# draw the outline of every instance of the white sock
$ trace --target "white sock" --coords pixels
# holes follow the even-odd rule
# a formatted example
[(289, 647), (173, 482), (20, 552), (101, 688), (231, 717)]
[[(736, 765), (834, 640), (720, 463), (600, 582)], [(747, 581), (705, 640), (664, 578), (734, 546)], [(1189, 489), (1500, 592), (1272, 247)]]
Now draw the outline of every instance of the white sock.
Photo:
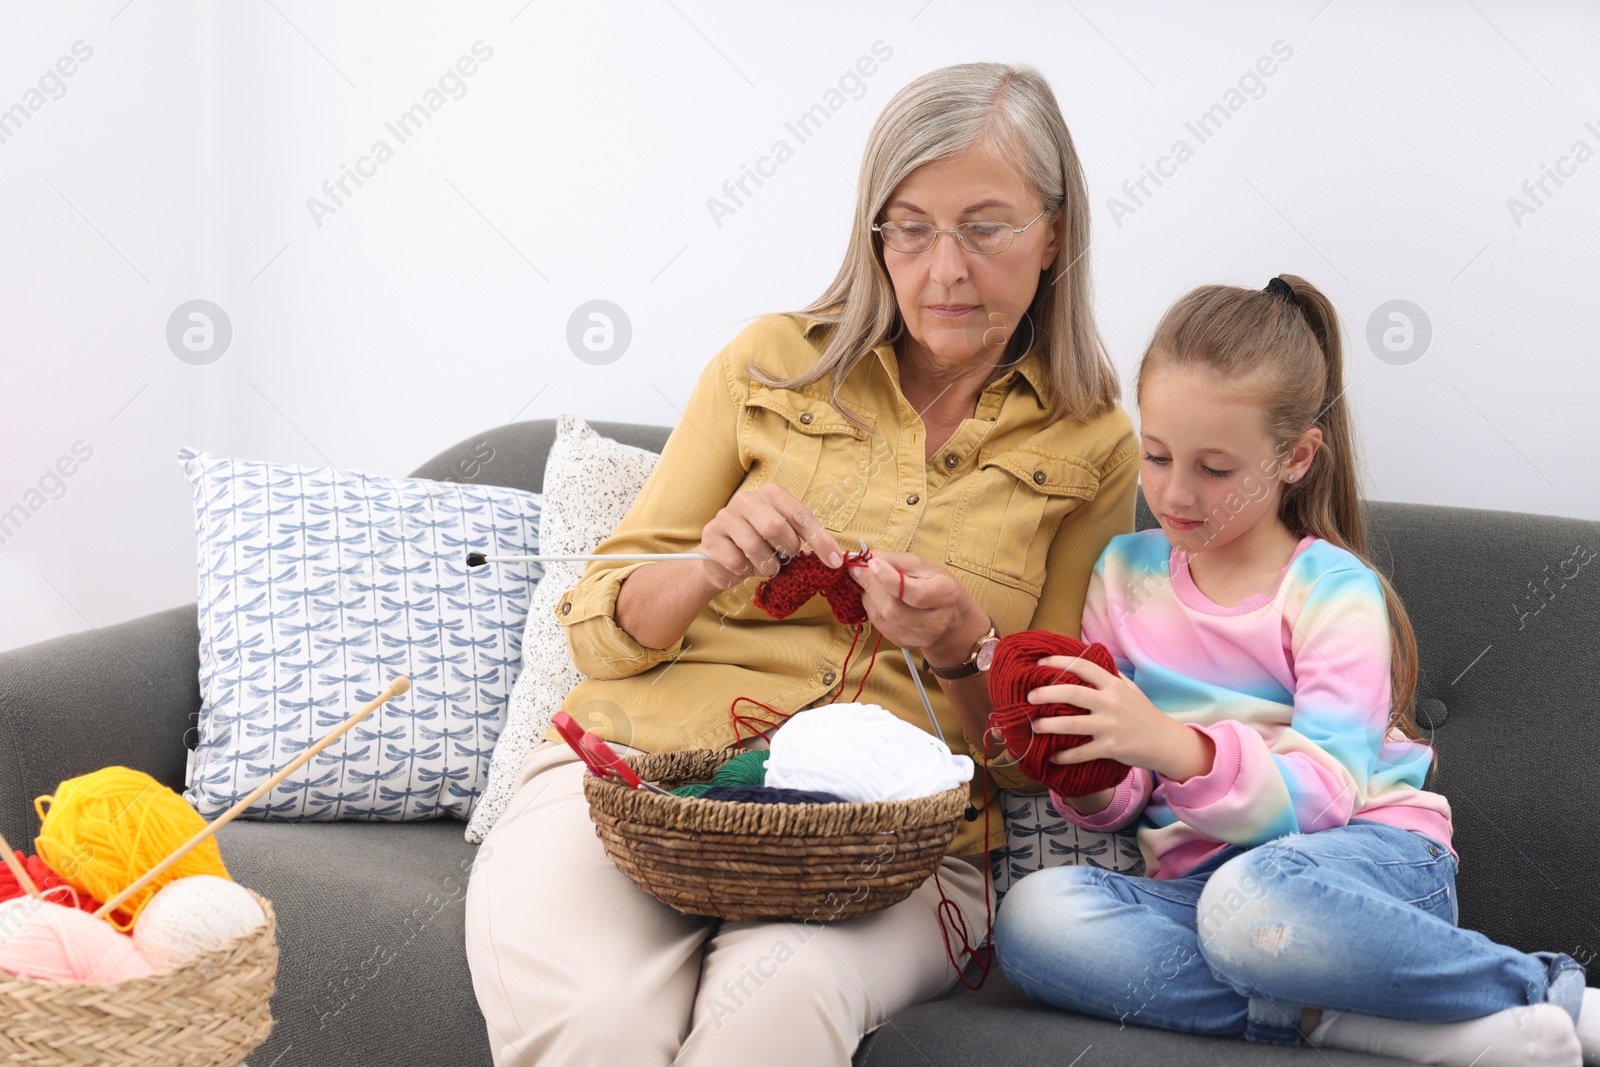
[(1584, 1058), (1571, 1016), (1558, 1005), (1544, 1003), (1507, 1009), (1485, 1016), (1452, 1023), (1414, 1022), (1324, 1010), (1321, 1022), (1307, 1037), (1310, 1044), (1407, 1059), (1424, 1064), (1452, 1067), (1576, 1067)]
[(1588, 1067), (1600, 1067), (1600, 989), (1585, 987), (1576, 1031), (1581, 1046), (1583, 1063)]

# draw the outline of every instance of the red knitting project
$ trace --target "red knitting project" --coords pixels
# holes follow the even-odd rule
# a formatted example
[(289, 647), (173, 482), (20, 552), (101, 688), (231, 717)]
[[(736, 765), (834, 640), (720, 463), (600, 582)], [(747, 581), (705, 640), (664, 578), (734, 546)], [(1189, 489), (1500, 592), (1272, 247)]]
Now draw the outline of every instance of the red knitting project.
[(788, 617), (819, 593), (825, 598), (836, 620), (847, 626), (865, 622), (868, 617), (862, 603), (862, 589), (848, 574), (848, 568), (866, 566), (871, 554), (867, 552), (845, 554), (843, 564), (838, 568), (831, 568), (813, 553), (805, 552), (789, 559), (775, 576), (760, 583), (754, 594), (755, 604), (773, 618), (781, 620)]
[(1003, 733), (1009, 751), (1022, 754), (1021, 767), (1028, 776), (1067, 797), (1083, 796), (1117, 785), (1127, 773), (1129, 767), (1117, 761), (1103, 758), (1082, 763), (1062, 765), (1049, 762), (1052, 755), (1090, 741), (1090, 736), (1032, 732), (1031, 724), (1036, 718), (1086, 713), (1084, 708), (1059, 703), (1029, 704), (1027, 694), (1035, 688), (1063, 683), (1095, 687), (1066, 669), (1038, 666), (1039, 658), (1061, 655), (1080, 657), (1118, 675), (1113, 657), (1101, 643), (1087, 644), (1070, 636), (1042, 630), (1029, 630), (1007, 635), (998, 642), (987, 681), (994, 710), (988, 723)]
[[(857, 553), (845, 553), (840, 568), (830, 568), (812, 553), (806, 552), (790, 558), (775, 576), (760, 583), (754, 594), (755, 604), (774, 619), (786, 619), (819, 592), (825, 597), (836, 620), (853, 630), (852, 642), (839, 673), (839, 690), (830, 697), (829, 703), (843, 698), (849, 666), (868, 616), (862, 602), (862, 589), (846, 572), (852, 567), (866, 567), (871, 558), (870, 549)], [(758, 735), (787, 721), (795, 712), (783, 712), (747, 696), (738, 696), (730, 703), (730, 717), (736, 746), (740, 745), (742, 729), (748, 726)], [(874, 664), (883, 636), (880, 631), (853, 699), (859, 698)], [(772, 719), (742, 714), (738, 711), (740, 702), (751, 703), (769, 713)], [(903, 595), (904, 577), (901, 573), (901, 591)]]

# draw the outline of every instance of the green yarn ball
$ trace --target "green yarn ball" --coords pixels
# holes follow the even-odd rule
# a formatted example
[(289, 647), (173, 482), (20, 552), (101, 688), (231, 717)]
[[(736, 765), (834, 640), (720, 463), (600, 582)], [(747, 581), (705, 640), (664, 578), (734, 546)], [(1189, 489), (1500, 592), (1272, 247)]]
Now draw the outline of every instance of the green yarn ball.
[(731, 758), (718, 769), (709, 783), (694, 784), (677, 787), (670, 791), (675, 795), (693, 797), (698, 797), (713, 786), (763, 786), (765, 782), (765, 766), (771, 752), (765, 749), (758, 749), (745, 752)]
[(742, 753), (728, 760), (714, 775), (710, 784), (716, 786), (763, 786), (765, 782), (765, 766), (770, 754), (769, 750), (757, 749)]

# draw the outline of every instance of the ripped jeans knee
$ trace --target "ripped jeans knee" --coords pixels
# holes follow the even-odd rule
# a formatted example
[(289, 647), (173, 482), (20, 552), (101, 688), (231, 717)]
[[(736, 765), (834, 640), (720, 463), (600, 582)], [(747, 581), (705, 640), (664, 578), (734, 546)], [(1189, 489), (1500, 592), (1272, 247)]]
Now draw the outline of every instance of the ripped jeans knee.
[(1259, 846), (1229, 860), (1211, 875), (1197, 903), (1197, 932), (1200, 951), (1219, 978), (1257, 985), (1276, 971), (1296, 968), (1296, 960), (1305, 960), (1305, 952), (1325, 939), (1320, 935), (1328, 917), (1316, 915), (1312, 894), (1305, 892), (1312, 878), (1291, 876), (1303, 872), (1307, 864), (1296, 852), (1295, 840), (1304, 836), (1296, 834)]

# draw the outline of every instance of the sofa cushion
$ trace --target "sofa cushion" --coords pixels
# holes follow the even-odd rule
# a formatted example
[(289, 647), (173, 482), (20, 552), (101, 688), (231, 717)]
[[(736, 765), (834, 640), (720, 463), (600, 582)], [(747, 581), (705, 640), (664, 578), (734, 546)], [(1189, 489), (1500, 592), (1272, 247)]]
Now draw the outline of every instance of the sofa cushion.
[[(1404, 1067), (1405, 1061), (1331, 1049), (1290, 1048), (1251, 1043), (1229, 1038), (1204, 1037), (1091, 1018), (1034, 1001), (1006, 981), (1001, 966), (995, 965), (980, 989), (972, 992), (959, 982), (945, 996), (903, 1011), (865, 1038), (852, 1060), (855, 1067), (938, 1067), (977, 1064), (987, 1067), (1038, 1067), (1042, 1064), (1089, 1067), (1146, 1067), (1171, 1064), (1186, 1067), (1225, 1067), (1274, 1064), (1308, 1067)], [(980, 976), (971, 965), (966, 979), (975, 984)]]
[(490, 1056), (483, 1016), (478, 1010), (465, 955), (464, 895), (474, 862), (490, 855), (462, 840), (460, 823), (453, 820), (401, 823), (292, 823), (235, 821), (218, 830), (218, 842), (233, 878), (271, 900), (278, 919), (279, 966), (272, 1006), (275, 1023), (271, 1036), (249, 1056), (251, 1064), (383, 1064), (387, 1067), (432, 1067), (439, 1064), (489, 1064)]
[(1420, 661), (1419, 716), (1438, 756), (1427, 786), (1450, 800), (1459, 865), (1459, 924), (1524, 951), (1561, 950), (1590, 965), (1590, 984), (1600, 984), (1600, 967), (1593, 964), (1600, 933), (1591, 911), (1594, 885), (1600, 884), (1600, 851), (1595, 850), (1592, 800), (1600, 791), (1600, 765), (1589, 756), (1600, 744), (1600, 689), (1592, 682), (1600, 661), (1600, 561), (1578, 562), (1600, 550), (1596, 524), (1577, 519), (1497, 511), (1379, 502), (1370, 504), (1370, 546), (1375, 565), (1390, 577), (1415, 629)]

